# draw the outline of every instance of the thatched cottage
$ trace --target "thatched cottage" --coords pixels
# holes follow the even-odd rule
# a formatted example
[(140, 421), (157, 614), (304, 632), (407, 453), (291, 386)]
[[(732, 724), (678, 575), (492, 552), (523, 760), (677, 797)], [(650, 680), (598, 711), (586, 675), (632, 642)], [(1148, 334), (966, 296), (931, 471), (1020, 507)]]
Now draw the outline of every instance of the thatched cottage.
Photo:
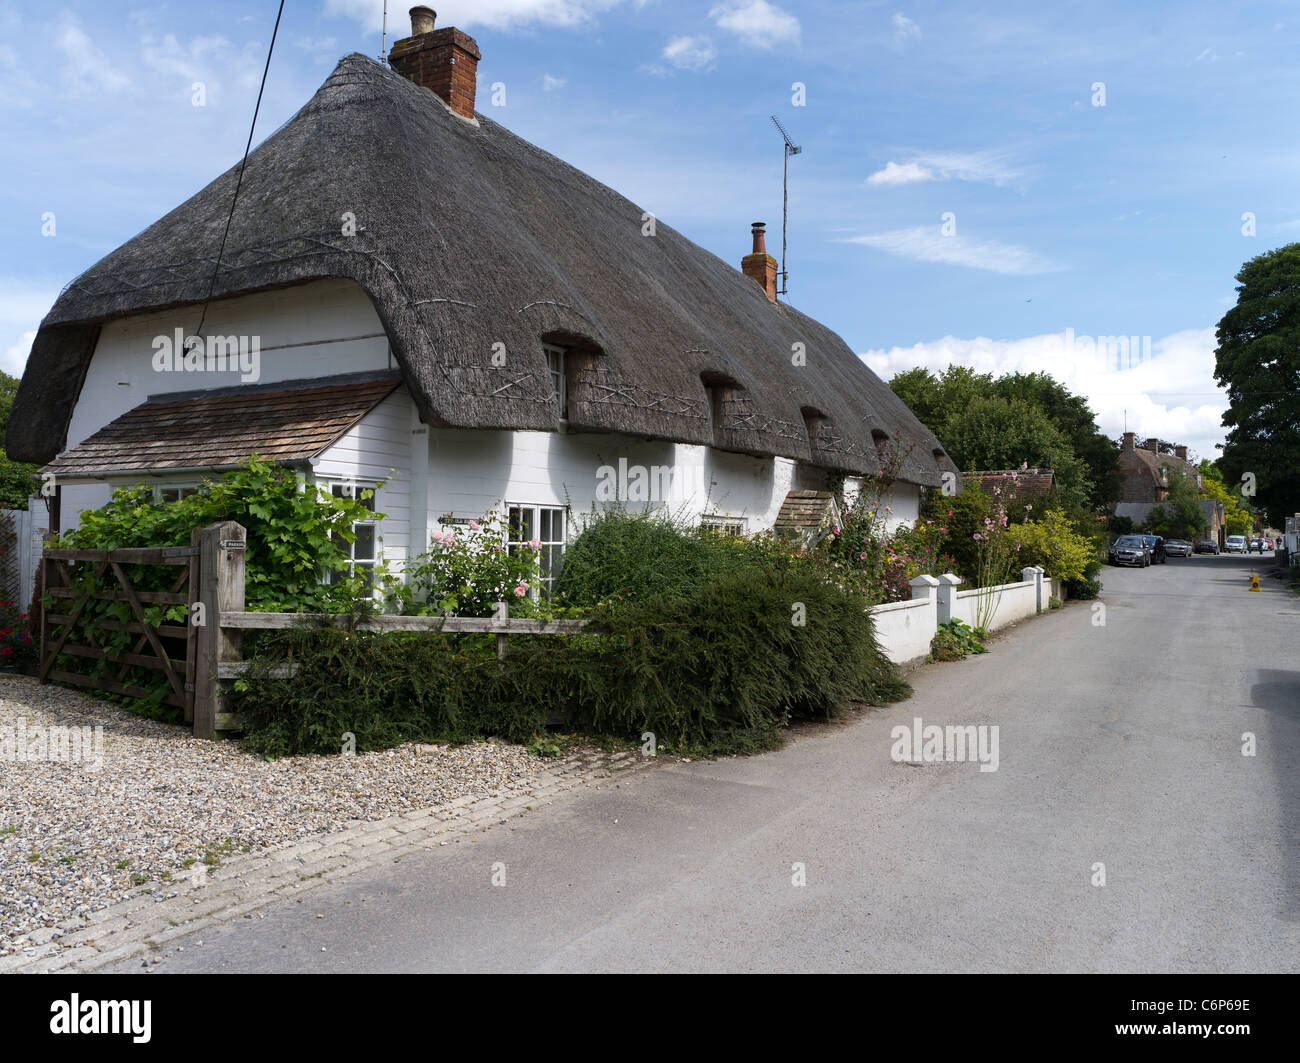
[(363, 565), (380, 551), (392, 563), (425, 550), (437, 526), (508, 506), (522, 536), (546, 541), (552, 560), (574, 532), (569, 520), (604, 501), (659, 502), (704, 521), (747, 532), (774, 526), (791, 492), (820, 492), (842, 474), (850, 492), (894, 453), (901, 464), (891, 504), (896, 521), (915, 517), (921, 489), (958, 472), (931, 434), (833, 331), (776, 299), (776, 269), (759, 226), (738, 271), (597, 181), (516, 136), (474, 109), (477, 44), (458, 29), (433, 29), (432, 11), (416, 8), (412, 36), (393, 45), (389, 69), (358, 53), (345, 57), (304, 108), (249, 156), (236, 199), (237, 166), (81, 275), (64, 290), (37, 333), (8, 426), (8, 453), (53, 473), (63, 530), (122, 484), (145, 482), (169, 498), (257, 453), (298, 469), (304, 479), (345, 492), (384, 480), (376, 508), (387, 516), (358, 539), (356, 560)]

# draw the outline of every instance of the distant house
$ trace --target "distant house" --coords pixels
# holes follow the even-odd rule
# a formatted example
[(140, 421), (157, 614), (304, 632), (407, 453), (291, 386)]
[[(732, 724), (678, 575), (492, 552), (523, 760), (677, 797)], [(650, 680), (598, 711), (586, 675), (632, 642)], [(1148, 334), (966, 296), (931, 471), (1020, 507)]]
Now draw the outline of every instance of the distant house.
[[(1208, 530), (1206, 536), (1218, 544), (1221, 549), (1226, 548), (1225, 504), (1214, 499), (1201, 499), (1199, 505), (1206, 518)], [(1130, 518), (1136, 525), (1145, 524), (1148, 520), (1152, 511), (1160, 502), (1119, 502), (1115, 508), (1115, 516)]]
[(1128, 503), (1162, 502), (1168, 499), (1171, 477), (1182, 477), (1199, 490), (1202, 480), (1199, 470), (1188, 461), (1188, 448), (1184, 445), (1172, 445), (1150, 437), (1139, 446), (1136, 441), (1136, 433), (1127, 432), (1123, 435), (1119, 453), (1119, 464), (1122, 477), (1121, 501)]
[(893, 523), (916, 519), (923, 491), (958, 471), (931, 433), (835, 332), (777, 299), (777, 267), (759, 223), (738, 271), (617, 193), (474, 111), (478, 44), (456, 28), (434, 29), (431, 11), (413, 10), (413, 36), (393, 44), (389, 69), (360, 54), (347, 55), (304, 108), (250, 155), (215, 275), (238, 175), (235, 167), (70, 283), (39, 328), (9, 422), (6, 445), (12, 459), (40, 463), (54, 476), (59, 524), (66, 531), (118, 486), (145, 482), (162, 498), (176, 497), (256, 453), (294, 469), (303, 481), (342, 495), (383, 482), (374, 509), (385, 517), (359, 529), (354, 564), (401, 563), (426, 550), (441, 520), (453, 523), (494, 511), (508, 516), (512, 542), (540, 539), (551, 570), (576, 531), (570, 520), (607, 501), (664, 507), (727, 531), (768, 530), (805, 496), (843, 478), (848, 496), (887, 467), (894, 476)]
[(1057, 486), (1054, 470), (1028, 470), (979, 471), (965, 474), (964, 481), (969, 486), (976, 486), (986, 494), (997, 498), (1005, 504), (1032, 504), (1031, 499), (1044, 497)]

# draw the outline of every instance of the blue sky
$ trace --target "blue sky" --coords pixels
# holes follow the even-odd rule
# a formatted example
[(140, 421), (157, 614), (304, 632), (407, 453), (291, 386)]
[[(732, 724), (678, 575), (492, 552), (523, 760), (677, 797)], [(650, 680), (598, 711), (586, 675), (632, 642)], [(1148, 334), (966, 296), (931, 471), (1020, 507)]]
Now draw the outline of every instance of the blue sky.
[[(913, 365), (969, 364), (982, 370), (1047, 369), (1090, 398), (1104, 429), (1160, 436), (1212, 457), (1225, 400), (1212, 381), (1213, 326), (1235, 296), (1233, 276), (1245, 259), (1300, 238), (1300, 144), (1288, 134), (1300, 104), (1293, 58), (1300, 15), (1293, 5), (959, 2), (884, 3), (777, 0), (464, 0), (438, 4), (438, 26), (459, 25), (480, 43), (479, 110), (602, 180), (718, 255), (736, 263), (749, 250), (748, 223), (764, 218), (779, 248), (782, 142), (769, 117), (777, 114), (805, 152), (791, 161), (790, 302), (833, 327), (884, 376)], [(0, 127), (9, 160), (0, 189), (0, 360), (10, 373), (21, 370), (35, 328), (64, 283), (236, 163), (243, 149), (275, 13), (275, 0), (174, 3), (0, 3)], [(346, 52), (379, 53), (381, 0), (288, 0), (255, 139), (260, 141), (301, 107)], [(1150, 337), (1151, 359), (1122, 369), (1061, 341), (1070, 334)], [(391, 4), (389, 40), (409, 34), (408, 3)], [(490, 85), (505, 84), (505, 107), (491, 106)], [(204, 106), (194, 106), (194, 83), (203, 83)]]

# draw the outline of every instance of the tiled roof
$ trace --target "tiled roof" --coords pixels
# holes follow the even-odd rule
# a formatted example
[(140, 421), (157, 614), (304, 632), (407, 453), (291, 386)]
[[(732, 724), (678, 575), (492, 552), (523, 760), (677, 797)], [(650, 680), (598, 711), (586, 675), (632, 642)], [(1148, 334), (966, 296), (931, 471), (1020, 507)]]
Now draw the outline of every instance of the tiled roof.
[(1055, 485), (1055, 471), (1034, 469), (1025, 471), (984, 471), (965, 474), (965, 482), (978, 487), (987, 494), (992, 495), (995, 489), (1000, 488), (1000, 497), (1005, 501), (1046, 495)]
[(322, 381), (236, 387), (155, 397), (124, 414), (44, 467), (61, 478), (99, 477), (135, 472), (237, 466), (253, 455), (276, 462), (302, 460), (320, 455), (401, 384), (397, 372), (326, 378)]

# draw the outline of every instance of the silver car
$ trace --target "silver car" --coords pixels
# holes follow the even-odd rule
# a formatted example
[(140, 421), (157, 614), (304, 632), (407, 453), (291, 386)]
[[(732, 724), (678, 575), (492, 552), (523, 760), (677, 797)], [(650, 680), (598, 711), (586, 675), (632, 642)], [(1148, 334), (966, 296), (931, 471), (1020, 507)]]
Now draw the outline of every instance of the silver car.
[(1170, 539), (1165, 541), (1165, 552), (1167, 556), (1177, 556), (1186, 557), (1191, 556), (1193, 552), (1193, 548), (1191, 543), (1187, 541), (1175, 539)]

